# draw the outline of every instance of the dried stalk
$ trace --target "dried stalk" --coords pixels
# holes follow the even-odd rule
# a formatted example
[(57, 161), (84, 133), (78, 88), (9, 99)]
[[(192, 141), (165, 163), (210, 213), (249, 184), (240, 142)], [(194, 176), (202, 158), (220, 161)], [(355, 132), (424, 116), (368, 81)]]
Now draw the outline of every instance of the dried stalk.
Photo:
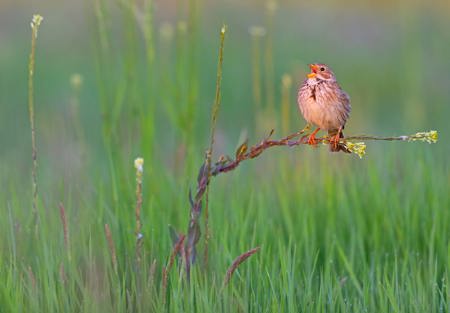
[(256, 247), (244, 253), (236, 258), (232, 264), (228, 269), (224, 278), (222, 286), (222, 289), (228, 284), (231, 279), (233, 274), (239, 266), (242, 263), (252, 255), (259, 251), (260, 247)]
[(185, 235), (180, 235), (177, 242), (174, 246), (168, 263), (166, 267), (163, 267), (162, 274), (162, 293), (161, 291), (162, 299), (163, 303), (165, 303), (166, 294), (167, 288), (168, 274), (170, 271), (174, 263), (176, 255), (180, 252), (183, 246), (184, 241), (186, 237)]
[(64, 243), (67, 252), (68, 260), (71, 261), (71, 257), (69, 241), (69, 233), (67, 219), (65, 209), (63, 204), (61, 202), (59, 205), (61, 222), (63, 227)]
[(114, 270), (115, 273), (118, 274), (118, 266), (116, 252), (115, 247), (110, 228), (108, 224), (105, 224), (105, 234), (108, 244), (111, 256), (112, 263)]

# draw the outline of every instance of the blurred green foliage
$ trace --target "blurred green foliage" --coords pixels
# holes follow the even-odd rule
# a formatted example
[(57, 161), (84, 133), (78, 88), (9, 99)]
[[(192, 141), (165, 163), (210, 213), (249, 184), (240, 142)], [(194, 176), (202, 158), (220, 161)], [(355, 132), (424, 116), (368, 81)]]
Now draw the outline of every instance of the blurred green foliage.
[[(275, 127), (275, 137), (285, 136), (282, 125), (290, 125), (289, 133), (304, 127), (296, 105), (297, 87), (305, 77), (308, 62), (329, 63), (352, 100), (352, 112), (345, 134), (402, 135), (437, 128), (442, 136), (437, 145), (380, 142), (369, 144), (365, 159), (306, 147), (277, 150), (212, 181), (210, 200), (210, 268), (196, 267), (188, 289), (175, 268), (170, 275), (168, 298), (169, 311), (268, 311), (332, 311), (417, 312), (449, 310), (449, 280), (450, 176), (447, 135), (450, 131), (450, 60), (449, 6), (445, 1), (432, 3), (415, 1), (378, 2), (330, 1), (299, 4), (291, 0), (269, 5), (263, 1), (155, 1), (95, 1), (82, 3), (4, 3), (0, 13), (0, 184), (1, 234), (0, 251), (0, 305), (5, 311), (124, 312), (159, 310), (163, 306), (158, 294), (162, 266), (172, 251), (168, 224), (185, 233), (189, 216), (188, 190), (195, 187), (196, 175), (209, 143), (209, 123), (215, 88), (218, 36), (222, 23), (228, 24), (222, 86), (222, 105), (216, 135), (216, 156), (233, 152), (245, 136), (255, 143)], [(37, 128), (39, 205), (43, 228), (38, 241), (28, 229), (31, 219), (31, 144), (27, 108), (27, 61), (30, 35), (29, 20), (34, 12), (45, 16), (39, 32), (36, 55), (35, 107)], [(137, 274), (134, 262), (134, 159), (138, 156), (144, 157), (143, 268)], [(256, 245), (262, 249), (241, 267), (224, 293), (220, 293), (221, 280), (233, 258)], [(71, 238), (71, 261), (66, 257), (58, 203), (65, 204)], [(113, 271), (103, 224), (110, 224), (118, 255), (119, 276)], [(255, 39), (248, 28), (262, 25), (265, 34)], [(261, 100), (255, 99), (255, 65), (258, 70)], [(152, 260), (157, 259), (157, 270), (152, 285), (149, 273)], [(292, 79), (291, 87), (282, 89), (282, 76), (288, 74)], [(288, 103), (288, 115), (281, 116), (282, 104)]]

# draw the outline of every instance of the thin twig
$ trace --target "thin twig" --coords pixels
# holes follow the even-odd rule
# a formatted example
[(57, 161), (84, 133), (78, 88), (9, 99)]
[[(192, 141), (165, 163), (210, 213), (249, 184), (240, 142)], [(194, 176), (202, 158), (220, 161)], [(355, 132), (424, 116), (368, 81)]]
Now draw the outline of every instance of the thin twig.
[(222, 289), (228, 284), (231, 279), (233, 274), (238, 267), (242, 263), (252, 255), (259, 251), (260, 247), (256, 247), (242, 254), (235, 259), (232, 264), (228, 269), (224, 278), (222, 286)]

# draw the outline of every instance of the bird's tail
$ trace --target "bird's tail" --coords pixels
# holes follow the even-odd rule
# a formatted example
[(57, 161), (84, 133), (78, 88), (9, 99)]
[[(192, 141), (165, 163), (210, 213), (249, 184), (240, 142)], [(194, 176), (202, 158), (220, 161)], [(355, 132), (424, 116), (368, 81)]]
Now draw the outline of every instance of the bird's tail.
[[(342, 151), (346, 153), (351, 153), (348, 149), (344, 144), (340, 142), (336, 144), (337, 143), (330, 142), (329, 147), (330, 151), (333, 152), (338, 152)], [(337, 135), (338, 131), (339, 130), (329, 130), (328, 133), (329, 137), (331, 138)], [(342, 131), (341, 131), (339, 135), (340, 138), (344, 138), (344, 135)]]

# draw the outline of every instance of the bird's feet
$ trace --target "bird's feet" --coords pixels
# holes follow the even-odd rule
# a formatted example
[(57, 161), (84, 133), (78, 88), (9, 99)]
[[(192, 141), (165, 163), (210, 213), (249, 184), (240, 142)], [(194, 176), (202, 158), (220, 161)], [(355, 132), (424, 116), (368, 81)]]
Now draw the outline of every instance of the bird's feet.
[(315, 133), (312, 133), (308, 138), (307, 142), (308, 144), (313, 146), (317, 145), (318, 141), (317, 143), (317, 140), (315, 136)]
[(340, 132), (337, 133), (337, 134), (333, 136), (329, 139), (330, 143), (333, 147), (333, 148), (335, 151), (339, 149), (338, 148), (341, 136), (340, 138)]
[(316, 128), (318, 129), (314, 130), (308, 138), (307, 142), (309, 145), (316, 146), (318, 142), (319, 141), (317, 141), (315, 136), (320, 129), (321, 128)]

